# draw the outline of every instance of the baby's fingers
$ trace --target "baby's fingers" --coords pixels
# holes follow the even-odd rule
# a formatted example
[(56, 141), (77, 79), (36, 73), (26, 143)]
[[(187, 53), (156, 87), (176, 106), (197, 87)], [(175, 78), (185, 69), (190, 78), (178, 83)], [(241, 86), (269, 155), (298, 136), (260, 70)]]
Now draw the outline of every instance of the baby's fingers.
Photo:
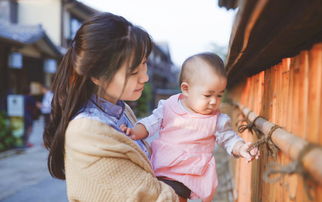
[(255, 159), (259, 159), (260, 155), (260, 151), (258, 150), (256, 154)]
[(126, 124), (121, 124), (120, 127), (121, 131), (125, 133), (127, 135), (129, 135), (131, 131), (132, 130), (125, 125)]
[(127, 128), (128, 127), (124, 124), (121, 124), (120, 127), (121, 131), (126, 132)]
[(256, 148), (252, 148), (249, 152), (251, 154), (249, 155), (256, 156), (258, 152), (258, 148), (254, 147)]
[(252, 161), (253, 158), (248, 152), (244, 154), (244, 158), (249, 162)]
[(260, 154), (259, 149), (256, 147), (253, 148), (249, 151), (250, 155), (256, 159), (258, 159)]
[(130, 135), (131, 131), (131, 128), (126, 128), (126, 131), (123, 131), (127, 134), (125, 135)]
[(133, 140), (138, 140), (140, 138), (136, 138), (138, 137), (132, 134), (131, 136), (130, 134), (130, 138)]

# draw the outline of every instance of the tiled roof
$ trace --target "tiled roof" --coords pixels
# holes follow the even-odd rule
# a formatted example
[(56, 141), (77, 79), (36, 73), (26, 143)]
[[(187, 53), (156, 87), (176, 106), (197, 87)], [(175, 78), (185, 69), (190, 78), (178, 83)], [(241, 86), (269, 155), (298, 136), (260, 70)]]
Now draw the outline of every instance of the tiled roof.
[(81, 20), (87, 20), (89, 17), (99, 13), (101, 12), (79, 1), (73, 0), (65, 0), (65, 7), (68, 11)]
[(45, 42), (46, 46), (42, 45), (39, 46), (39, 50), (40, 49), (44, 51), (52, 57), (61, 57), (63, 53), (49, 38), (45, 32), (41, 25), (31, 25), (11, 24), (9, 23), (4, 21), (0, 21), (0, 40), (5, 40), (5, 41), (10, 43), (23, 45), (36, 44), (42, 44), (41, 40)]
[(15, 41), (26, 44), (30, 44), (35, 42), (42, 38), (45, 34), (43, 30), (40, 25), (33, 26), (29, 25), (24, 25), (10, 24), (6, 22), (0, 21), (0, 37)]

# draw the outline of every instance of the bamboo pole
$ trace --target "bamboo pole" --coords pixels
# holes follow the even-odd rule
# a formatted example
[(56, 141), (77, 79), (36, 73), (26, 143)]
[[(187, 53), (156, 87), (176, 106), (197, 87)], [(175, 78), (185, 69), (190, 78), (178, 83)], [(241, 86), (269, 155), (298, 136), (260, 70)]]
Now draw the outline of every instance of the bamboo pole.
[[(296, 136), (278, 127), (272, 134), (271, 138), (273, 142), (281, 151), (287, 155), (293, 160), (297, 159), (301, 150), (309, 143), (303, 139)], [(320, 148), (315, 148), (310, 151), (304, 156), (302, 161), (304, 169), (312, 176), (314, 180), (321, 184), (322, 184), (322, 147)], [(263, 134), (267, 135), (271, 129), (275, 124), (272, 123), (260, 117), (261, 118), (257, 118), (254, 124)], [(258, 115), (257, 115), (249, 109), (240, 104), (237, 104), (245, 116), (252, 122), (253, 122)]]

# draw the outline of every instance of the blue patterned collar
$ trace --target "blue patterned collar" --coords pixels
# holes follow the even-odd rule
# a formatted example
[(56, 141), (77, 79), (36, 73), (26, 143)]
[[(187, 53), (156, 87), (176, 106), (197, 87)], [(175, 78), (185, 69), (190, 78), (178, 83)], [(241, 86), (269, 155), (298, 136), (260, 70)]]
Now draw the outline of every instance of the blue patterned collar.
[(125, 106), (124, 102), (120, 100), (115, 104), (112, 103), (103, 98), (99, 97), (95, 95), (93, 95), (90, 100), (92, 103), (93, 104), (104, 112), (108, 114), (110, 116), (112, 116), (118, 119), (120, 119), (124, 111), (125, 107)]

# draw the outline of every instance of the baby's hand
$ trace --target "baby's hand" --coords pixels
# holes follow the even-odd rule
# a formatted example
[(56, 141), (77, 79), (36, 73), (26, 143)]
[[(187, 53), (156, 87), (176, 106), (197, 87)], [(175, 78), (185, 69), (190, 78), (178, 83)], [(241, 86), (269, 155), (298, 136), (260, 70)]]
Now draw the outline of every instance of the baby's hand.
[[(249, 142), (247, 143), (245, 143), (239, 147), (239, 155), (244, 158), (249, 162), (253, 160), (254, 159), (258, 159), (260, 155), (260, 153), (257, 147), (251, 149), (251, 144), (253, 143)], [(250, 148), (251, 150), (249, 150)]]
[(130, 128), (128, 127), (124, 124), (122, 124), (121, 126), (120, 124), (120, 129), (127, 135), (132, 139), (135, 140), (143, 139), (143, 138), (147, 137), (147, 133), (144, 126), (141, 124), (137, 124), (134, 128)]
[(123, 131), (126, 135), (130, 136), (131, 132), (131, 128), (127, 127), (125, 124), (121, 124), (120, 127), (121, 131)]

